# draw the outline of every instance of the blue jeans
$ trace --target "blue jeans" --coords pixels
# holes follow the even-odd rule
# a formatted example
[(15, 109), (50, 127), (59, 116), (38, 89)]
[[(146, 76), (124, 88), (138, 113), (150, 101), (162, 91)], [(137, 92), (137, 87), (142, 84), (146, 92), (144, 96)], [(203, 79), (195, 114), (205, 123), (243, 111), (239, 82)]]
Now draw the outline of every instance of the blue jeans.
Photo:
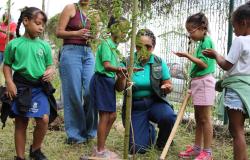
[(61, 51), (60, 64), (60, 75), (62, 83), (63, 98), (64, 104), (64, 116), (65, 128), (69, 143), (70, 142), (74, 142), (79, 143), (86, 142), (87, 138), (92, 138), (96, 137), (97, 123), (97, 109), (90, 105), (89, 86), (90, 80), (94, 72), (94, 57), (92, 53), (91, 48), (86, 46), (68, 45), (64, 45)]
[[(176, 115), (171, 107), (166, 103), (158, 99), (150, 98), (144, 98), (140, 100), (133, 100), (132, 105), (132, 109), (131, 118), (132, 120), (133, 136), (131, 130), (130, 133), (130, 153), (136, 152), (137, 153), (145, 153), (147, 149), (149, 149), (151, 145), (154, 145), (156, 141), (157, 148), (158, 146), (161, 150), (164, 147), (167, 140), (170, 134), (176, 119)], [(156, 123), (159, 129), (157, 141), (156, 138), (156, 131), (154, 125), (150, 122)]]
[(0, 66), (2, 64), (3, 60), (4, 56), (3, 58), (3, 53), (4, 52), (0, 51)]

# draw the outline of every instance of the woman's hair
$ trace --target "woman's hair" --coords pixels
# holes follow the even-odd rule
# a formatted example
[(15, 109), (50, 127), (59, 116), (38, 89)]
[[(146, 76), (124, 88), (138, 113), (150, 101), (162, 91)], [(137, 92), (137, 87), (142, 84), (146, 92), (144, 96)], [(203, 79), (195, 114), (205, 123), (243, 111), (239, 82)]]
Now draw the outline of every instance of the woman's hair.
[(238, 7), (232, 14), (232, 19), (231, 19), (233, 23), (241, 24), (245, 19), (247, 21), (247, 25), (250, 26), (250, 1), (245, 4)]
[(201, 27), (206, 30), (208, 31), (208, 20), (204, 13), (200, 12), (195, 14), (194, 14), (188, 17), (186, 21), (186, 25), (189, 24), (193, 25), (193, 27), (198, 28), (196, 27)]
[(156, 43), (156, 38), (154, 34), (151, 30), (147, 29), (140, 29), (137, 33), (136, 37), (138, 38), (142, 36), (149, 36), (147, 37), (151, 38), (153, 47), (155, 47)]
[(124, 21), (127, 21), (127, 19), (123, 17), (118, 18), (120, 19), (114, 17), (113, 15), (112, 15), (109, 20), (107, 28), (110, 29), (111, 29), (112, 25), (117, 24)]
[(47, 21), (47, 17), (45, 13), (41, 10), (39, 8), (33, 7), (25, 7), (21, 12), (20, 16), (17, 23), (16, 34), (17, 37), (20, 37), (19, 29), (23, 20), (25, 17), (29, 19), (30, 20), (37, 17), (38, 14), (42, 14), (44, 18), (43, 17), (43, 22), (46, 23)]

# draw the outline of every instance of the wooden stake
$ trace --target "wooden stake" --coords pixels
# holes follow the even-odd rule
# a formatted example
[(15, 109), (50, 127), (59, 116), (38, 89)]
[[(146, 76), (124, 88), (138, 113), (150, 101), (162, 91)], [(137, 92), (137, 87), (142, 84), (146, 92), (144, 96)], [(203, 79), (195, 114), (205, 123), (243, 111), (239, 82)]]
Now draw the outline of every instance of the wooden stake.
[(171, 143), (176, 133), (178, 127), (183, 117), (185, 109), (191, 94), (190, 92), (187, 92), (186, 96), (185, 96), (184, 100), (180, 109), (175, 123), (169, 137), (165, 146), (161, 154), (160, 159), (160, 160), (164, 160), (167, 154)]
[(110, 160), (107, 158), (102, 158), (90, 156), (84, 156), (86, 157), (81, 157), (80, 160)]

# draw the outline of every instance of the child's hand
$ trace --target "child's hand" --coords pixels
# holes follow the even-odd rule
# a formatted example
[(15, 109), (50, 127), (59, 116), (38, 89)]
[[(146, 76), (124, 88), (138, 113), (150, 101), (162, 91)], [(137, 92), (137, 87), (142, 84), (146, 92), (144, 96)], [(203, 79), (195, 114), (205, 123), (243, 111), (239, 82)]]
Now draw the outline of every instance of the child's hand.
[(48, 82), (52, 80), (55, 73), (55, 68), (53, 67), (48, 67), (45, 72), (42, 78), (42, 80)]
[(11, 82), (7, 82), (7, 87), (6, 85), (7, 91), (7, 95), (12, 101), (15, 96), (16, 98), (17, 90), (16, 86), (13, 81), (9, 81)]
[(127, 68), (123, 67), (119, 67), (117, 71), (117, 73), (127, 73)]
[(179, 57), (187, 57), (189, 55), (187, 53), (183, 52), (171, 52), (173, 53)]
[(204, 55), (210, 58), (215, 58), (217, 54), (217, 52), (215, 50), (211, 49), (205, 49), (207, 50), (203, 50), (202, 53)]

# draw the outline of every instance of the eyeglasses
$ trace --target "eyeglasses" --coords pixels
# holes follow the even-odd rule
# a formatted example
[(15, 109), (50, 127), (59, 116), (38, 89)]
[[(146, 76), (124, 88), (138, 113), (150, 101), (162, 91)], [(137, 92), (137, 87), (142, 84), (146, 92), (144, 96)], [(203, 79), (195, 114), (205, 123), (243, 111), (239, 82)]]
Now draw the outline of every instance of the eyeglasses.
[(190, 31), (187, 31), (189, 35), (191, 35), (197, 31), (199, 29), (200, 29), (201, 26), (198, 27)]
[(140, 48), (141, 50), (143, 46), (148, 50), (150, 50), (154, 47), (153, 46), (148, 44), (144, 44), (144, 45), (136, 45), (136, 49), (140, 50)]

